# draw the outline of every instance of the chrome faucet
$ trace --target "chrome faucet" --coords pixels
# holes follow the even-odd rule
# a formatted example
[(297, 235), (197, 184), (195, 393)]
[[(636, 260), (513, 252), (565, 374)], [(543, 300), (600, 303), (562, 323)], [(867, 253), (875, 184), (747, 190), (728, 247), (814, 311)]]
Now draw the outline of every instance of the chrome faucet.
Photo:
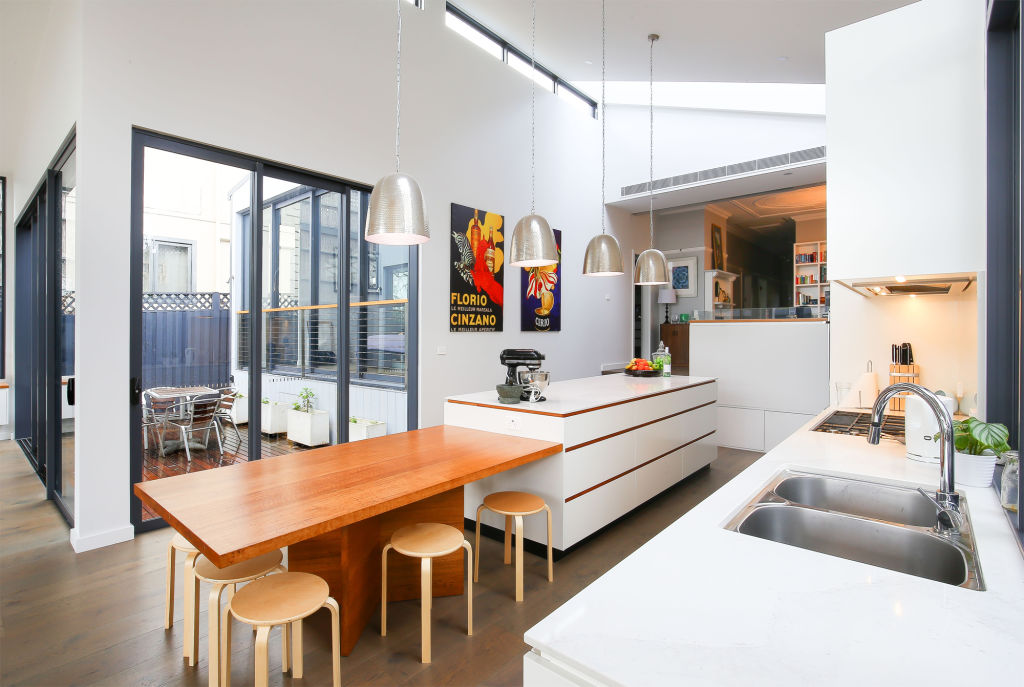
[(954, 437), (954, 427), (952, 415), (936, 394), (925, 388), (916, 384), (901, 382), (889, 386), (880, 392), (874, 404), (871, 414), (871, 423), (867, 439), (870, 444), (876, 445), (880, 442), (882, 417), (888, 401), (895, 395), (906, 392), (913, 393), (923, 399), (935, 415), (939, 428), (940, 482), (933, 501), (939, 512), (937, 528), (940, 532), (955, 533), (959, 530), (960, 518), (947, 515), (943, 518), (943, 512), (950, 511), (960, 516), (960, 496), (955, 492), (954, 473), (955, 452)]

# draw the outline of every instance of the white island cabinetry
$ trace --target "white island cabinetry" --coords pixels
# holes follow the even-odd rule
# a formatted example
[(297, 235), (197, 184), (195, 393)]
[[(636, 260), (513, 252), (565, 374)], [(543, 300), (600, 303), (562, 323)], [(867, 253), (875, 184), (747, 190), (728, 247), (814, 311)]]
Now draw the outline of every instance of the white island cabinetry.
[[(488, 493), (518, 489), (540, 495), (551, 508), (553, 517), (553, 546), (561, 552), (708, 464), (715, 456), (717, 382), (705, 377), (632, 378), (621, 374), (554, 382), (545, 392), (547, 402), (501, 405), (494, 391), (450, 397), (445, 404), (445, 424), (563, 443), (562, 453), (465, 486), (465, 517), (475, 521), (477, 507)], [(525, 518), (526, 538), (539, 543), (546, 542), (545, 518)], [(504, 517), (484, 511), (483, 523), (504, 530)]]

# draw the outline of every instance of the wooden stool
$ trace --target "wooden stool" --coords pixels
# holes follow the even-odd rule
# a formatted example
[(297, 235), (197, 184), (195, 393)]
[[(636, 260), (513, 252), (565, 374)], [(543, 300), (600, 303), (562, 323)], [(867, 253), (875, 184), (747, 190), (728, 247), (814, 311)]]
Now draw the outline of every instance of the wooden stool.
[(472, 636), (472, 577), (470, 573), (471, 546), (464, 538), (462, 532), (451, 526), (438, 523), (421, 523), (397, 529), (382, 552), (382, 572), (381, 637), (386, 636), (387, 586), (387, 552), (392, 549), (406, 556), (421, 559), (421, 659), (423, 663), (431, 663), (431, 638), (430, 619), (432, 604), (432, 559), (452, 553), (461, 548), (466, 549), (468, 599), (467, 634)]
[[(329, 587), (326, 581), (313, 574), (301, 572), (287, 572), (263, 577), (253, 581), (237, 592), (229, 602), (230, 614), (240, 621), (256, 627), (255, 668), (255, 687), (266, 687), (268, 683), (268, 641), (270, 629), (276, 625), (283, 625), (282, 633), (287, 634), (289, 623), (293, 629), (294, 657), (293, 678), (302, 678), (301, 645), (301, 621), (325, 606), (331, 611), (333, 686), (340, 687), (340, 631), (339, 624), (340, 610), (336, 601), (329, 596)], [(225, 659), (224, 685), (230, 685), (230, 663)], [(224, 628), (226, 645), (230, 647), (231, 623), (227, 622)], [(283, 650), (283, 670), (287, 670), (288, 652)]]
[[(228, 684), (227, 676), (230, 670), (230, 646), (225, 643), (221, 628), (228, 625), (228, 607), (221, 609), (222, 590), (227, 587), (229, 601), (234, 595), (237, 584), (251, 581), (275, 572), (286, 572), (282, 563), (283, 555), (281, 550), (276, 550), (220, 569), (202, 554), (196, 561), (194, 571), (194, 598), (198, 599), (200, 580), (211, 583), (208, 608), (209, 678), (210, 687)], [(289, 635), (287, 625), (282, 632), (283, 671), (288, 671), (288, 651)], [(297, 634), (294, 662), (301, 677), (301, 628)]]
[(188, 661), (189, 666), (194, 666), (196, 659), (193, 649), (197, 646), (196, 619), (198, 615), (198, 599), (195, 595), (194, 567), (199, 551), (180, 534), (176, 532), (168, 544), (167, 559), (165, 602), (165, 629), (172, 629), (173, 623), (176, 564), (176, 552), (180, 551), (186, 555), (185, 564), (185, 578), (183, 582), (184, 600), (184, 622), (183, 655)]
[(494, 493), (485, 497), (482, 505), (477, 508), (475, 534), (476, 556), (474, 566), (474, 580), (478, 581), (479, 570), (481, 513), (485, 509), (505, 516), (504, 549), (504, 562), (507, 566), (511, 561), (511, 549), (512, 525), (514, 520), (516, 537), (515, 548), (515, 602), (523, 602), (523, 562), (524, 548), (523, 517), (537, 513), (543, 510), (547, 512), (547, 540), (548, 582), (553, 581), (552, 530), (552, 517), (550, 509), (541, 497), (525, 492), (508, 491)]

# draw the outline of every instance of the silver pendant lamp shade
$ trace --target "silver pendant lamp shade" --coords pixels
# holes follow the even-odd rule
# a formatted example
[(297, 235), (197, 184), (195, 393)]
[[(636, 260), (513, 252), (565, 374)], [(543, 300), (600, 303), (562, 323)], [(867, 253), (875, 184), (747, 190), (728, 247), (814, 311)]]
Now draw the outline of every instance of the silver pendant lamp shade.
[[(557, 264), (559, 259), (557, 246), (553, 231), (545, 218), (535, 212), (535, 180), (536, 176), (535, 155), (535, 85), (531, 83), (531, 212), (519, 220), (513, 230), (508, 255), (509, 264), (516, 267), (539, 267)], [(532, 1), (531, 36), (531, 67), (535, 67), (536, 5), (536, 0)]]
[(653, 93), (653, 50), (654, 42), (660, 38), (657, 34), (650, 34), (648, 38), (650, 45), (650, 180), (649, 188), (650, 194), (650, 237), (651, 247), (640, 254), (634, 269), (634, 284), (639, 285), (657, 285), (669, 283), (669, 272), (666, 258), (662, 252), (654, 247), (654, 210), (653, 206), (654, 198), (653, 172), (654, 136)]
[(365, 233), (365, 239), (370, 242), (391, 245), (408, 245), (421, 244), (429, 240), (430, 236), (425, 203), (418, 183), (410, 176), (400, 172), (401, 64), (401, 46), (402, 24), (401, 7), (403, 0), (396, 0), (397, 10), (396, 89), (395, 172), (380, 179), (374, 187), (370, 196)]
[(606, 169), (605, 156), (606, 121), (605, 90), (606, 85), (605, 72), (605, 31), (606, 27), (605, 0), (602, 0), (602, 95), (601, 99), (602, 153), (602, 176), (600, 192), (601, 203), (601, 234), (594, 236), (588, 244), (584, 255), (583, 274), (587, 276), (616, 276), (624, 273), (621, 251), (617, 240), (612, 236), (605, 233), (605, 211), (603, 201), (605, 186), (605, 173)]
[(374, 243), (394, 245), (408, 245), (424, 243), (430, 239), (426, 208), (420, 188), (416, 181), (408, 175), (396, 172), (379, 180), (373, 189), (370, 197), (365, 235), (366, 240)]

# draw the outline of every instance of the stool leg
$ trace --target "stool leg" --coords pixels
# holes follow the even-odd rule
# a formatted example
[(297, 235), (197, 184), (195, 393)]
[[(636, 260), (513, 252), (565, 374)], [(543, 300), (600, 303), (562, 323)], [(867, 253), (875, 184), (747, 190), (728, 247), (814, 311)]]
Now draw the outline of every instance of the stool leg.
[(467, 600), (468, 604), (467, 617), (467, 634), (472, 636), (473, 632), (473, 576), (470, 569), (470, 560), (473, 555), (473, 550), (468, 541), (463, 541), (463, 547), (467, 552), (467, 557), (466, 561), (467, 567)]
[(513, 518), (512, 516), (505, 516), (504, 550), (504, 564), (508, 566), (511, 562), (512, 540)]
[(547, 546), (548, 568), (548, 581), (553, 583), (553, 561), (552, 538), (552, 516), (551, 509), (545, 504), (544, 508), (546, 512), (547, 520)]
[(220, 681), (220, 668), (219, 664), (221, 644), (221, 595), (225, 585), (212, 582), (208, 605), (208, 667), (209, 687), (219, 687)]
[(476, 516), (474, 566), (473, 580), (478, 582), (479, 576), (479, 559), (481, 522), (481, 515), (485, 507), (482, 505), (477, 508)]
[(303, 678), (303, 621), (300, 619), (291, 623), (291, 636), (293, 656), (292, 663), (292, 678)]
[(221, 640), (220, 663), (221, 684), (225, 687), (229, 687), (230, 683), (231, 647), (231, 632), (232, 616), (230, 612), (230, 604), (237, 588), (237, 584), (232, 584), (227, 587), (227, 602), (223, 607), (221, 619)]
[(432, 596), (432, 559), (424, 556), (421, 560), (421, 643), (422, 663), (431, 663), (431, 632), (430, 623)]
[(340, 637), (340, 631), (339, 627), (340, 619), (340, 610), (338, 604), (331, 596), (325, 602), (331, 613), (332, 645), (332, 661), (333, 687), (341, 687)]
[(390, 543), (384, 546), (382, 553), (382, 576), (381, 599), (381, 637), (386, 636), (386, 631), (387, 623), (386, 619), (387, 603), (387, 553), (392, 548)]
[(254, 668), (255, 680), (255, 687), (268, 687), (268, 643), (270, 626), (258, 626), (255, 647), (255, 664)]
[(516, 537), (515, 546), (515, 598), (516, 602), (523, 602), (523, 554), (524, 550), (523, 531), (523, 517), (518, 515), (514, 517), (515, 523), (515, 533)]
[(281, 626), (282, 658), (282, 673), (286, 673), (289, 671), (290, 665), (291, 648), (289, 639), (291, 634), (290, 630), (291, 626), (288, 622)]
[(183, 652), (188, 661), (189, 666), (195, 666), (198, 652), (199, 593), (199, 582), (195, 575), (194, 567), (198, 552), (188, 553), (185, 563), (185, 574), (184, 589), (185, 593), (184, 634)]
[(174, 599), (174, 587), (176, 570), (175, 565), (176, 551), (173, 544), (169, 544), (167, 554), (166, 588), (165, 593), (165, 629), (171, 629), (173, 625)]

